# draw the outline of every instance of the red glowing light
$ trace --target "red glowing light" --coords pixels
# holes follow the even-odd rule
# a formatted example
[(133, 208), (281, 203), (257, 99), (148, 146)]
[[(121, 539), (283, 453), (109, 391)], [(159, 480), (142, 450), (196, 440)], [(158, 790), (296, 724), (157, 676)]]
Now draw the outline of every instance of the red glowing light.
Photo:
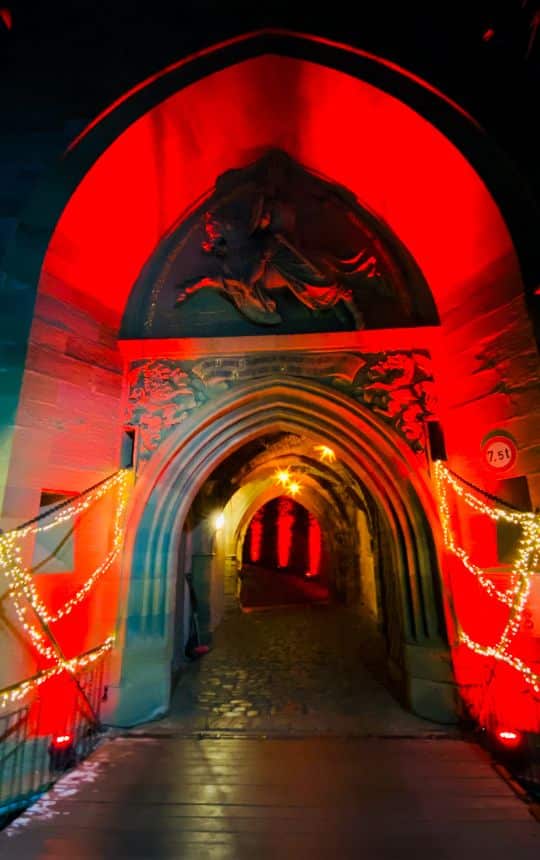
[(277, 527), (277, 549), (278, 567), (283, 568), (289, 566), (292, 543), (292, 535), (295, 518), (294, 513), (294, 504), (291, 499), (284, 497), (280, 497), (278, 504)]
[(71, 745), (73, 741), (73, 736), (70, 734), (59, 734), (54, 737), (52, 741), (52, 746), (58, 749), (62, 749), (67, 747)]
[(11, 10), (5, 7), (0, 8), (0, 19), (4, 24), (5, 27), (9, 32), (12, 28), (13, 24), (13, 20)]
[(485, 43), (489, 41), (494, 37), (495, 33), (494, 29), (492, 28), (488, 28), (483, 34), (482, 39)]
[(306, 575), (309, 576), (314, 576), (318, 575), (319, 571), (321, 552), (321, 530), (318, 520), (311, 514), (309, 516), (308, 537), (309, 570)]
[[(104, 305), (120, 315), (136, 278), (158, 243), (176, 221), (213, 187), (217, 176), (233, 164), (245, 164), (255, 151), (284, 146), (293, 158), (358, 194), (366, 205), (381, 215), (412, 253), (430, 283), (440, 312), (445, 310), (446, 295), (512, 247), (506, 229), (485, 188), (463, 157), (439, 131), (407, 106), (365, 82), (314, 63), (267, 55), (229, 67), (175, 93), (131, 124), (96, 161), (74, 193), (59, 220), (44, 263), (44, 271), (52, 281), (72, 285), (81, 297), (98, 295)], [(460, 255), (449, 267), (445, 237), (460, 223)], [(377, 130), (375, 135), (360, 135), (360, 119), (351, 122), (350, 104), (356, 105), (354, 115)], [(217, 130), (213, 118), (218, 110), (222, 119)], [(195, 117), (193, 129), (180, 118)]]
[(262, 539), (263, 534), (262, 513), (262, 508), (255, 515), (252, 520), (249, 529), (249, 536), (250, 540), (249, 545), (249, 553), (250, 561), (255, 564), (259, 562), (261, 557)]
[(496, 731), (496, 737), (503, 745), (508, 747), (513, 748), (519, 745), (521, 741), (522, 737), (521, 733), (512, 730), (506, 729)]

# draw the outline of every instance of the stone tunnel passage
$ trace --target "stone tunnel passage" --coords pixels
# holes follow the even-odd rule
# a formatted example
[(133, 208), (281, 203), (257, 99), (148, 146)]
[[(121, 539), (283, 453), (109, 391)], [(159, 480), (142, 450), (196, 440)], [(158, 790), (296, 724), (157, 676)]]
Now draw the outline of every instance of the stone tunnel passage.
[[(410, 714), (393, 696), (406, 696), (406, 674), (390, 679), (388, 665), (401, 667), (405, 645), (405, 632), (415, 609), (403, 611), (399, 570), (410, 561), (400, 552), (387, 518), (360, 480), (322, 438), (280, 431), (256, 438), (227, 457), (201, 486), (185, 521), (181, 543), (172, 667), (174, 694), (164, 730), (173, 722), (178, 731), (220, 730), (338, 734), (412, 734), (432, 729), (436, 724)], [(191, 663), (197, 644), (210, 645), (210, 652)], [(437, 718), (444, 712), (436, 703), (431, 710), (419, 707), (417, 712)], [(437, 606), (423, 603), (436, 620)], [(442, 723), (454, 722), (454, 713), (441, 717)], [(188, 598), (183, 585), (186, 575), (190, 586)]]
[(216, 630), (211, 652), (186, 666), (174, 691), (169, 716), (151, 726), (158, 732), (226, 731), (282, 735), (420, 735), (433, 732), (447, 734), (451, 729), (420, 718), (404, 709), (375, 675), (380, 676), (383, 659), (382, 644), (363, 628), (361, 618), (344, 606), (314, 604), (247, 613), (238, 608), (228, 614)]

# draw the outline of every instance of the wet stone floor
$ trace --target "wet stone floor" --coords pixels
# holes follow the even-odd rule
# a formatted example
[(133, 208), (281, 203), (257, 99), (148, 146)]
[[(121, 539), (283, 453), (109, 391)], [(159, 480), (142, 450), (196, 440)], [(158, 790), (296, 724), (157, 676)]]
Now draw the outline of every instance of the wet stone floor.
[[(236, 732), (271, 735), (349, 735), (406, 736), (453, 732), (451, 727), (437, 725), (405, 711), (366, 665), (373, 665), (378, 659), (371, 638), (364, 635), (357, 616), (345, 608), (332, 605), (305, 605), (251, 612), (234, 611), (227, 616), (216, 631), (211, 652), (186, 666), (174, 691), (170, 713), (166, 718), (152, 724), (152, 732)], [(148, 724), (140, 732), (148, 731)]]
[(501, 778), (484, 750), (460, 737), (454, 728), (435, 725), (405, 712), (366, 666), (377, 664), (378, 655), (353, 614), (333, 605), (311, 605), (228, 615), (217, 631), (211, 652), (183, 671), (167, 718), (110, 738), (0, 834), (0, 856), (20, 860), (256, 860), (358, 860), (394, 860), (408, 856), (420, 860), (476, 860), (480, 855), (493, 860), (537, 860), (540, 856), (540, 815)]

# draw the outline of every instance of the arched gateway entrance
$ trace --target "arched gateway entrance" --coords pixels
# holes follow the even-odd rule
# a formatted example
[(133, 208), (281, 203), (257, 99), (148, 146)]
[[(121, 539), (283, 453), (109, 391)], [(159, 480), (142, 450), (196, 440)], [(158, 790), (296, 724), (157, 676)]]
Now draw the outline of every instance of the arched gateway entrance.
[[(512, 479), (536, 474), (531, 379), (524, 394), (521, 380), (536, 359), (518, 257), (511, 234), (527, 216), (514, 172), (470, 117), (429, 85), (376, 58), (310, 37), (269, 32), (246, 35), (168, 68), (113, 105), (77, 139), (26, 214), (6, 267), (17, 289), (39, 283), (21, 391), (13, 373), (20, 411), (2, 438), (10, 449), (4, 513), (8, 526), (27, 520), (39, 510), (41, 488), (78, 492), (119, 469), (121, 439), (128, 430), (136, 441), (136, 479), (123, 559), (108, 575), (113, 599), (92, 615), (77, 650), (99, 644), (117, 623), (114, 668), (108, 699), (111, 722), (133, 725), (168, 709), (172, 664), (185, 633), (182, 588), (187, 556), (185, 533), (203, 498), (226, 516), (222, 535), (205, 535), (198, 554), (214, 559), (196, 585), (205, 597), (209, 628), (216, 625), (235, 587), (240, 547), (252, 514), (277, 493), (273, 466), (288, 466), (304, 475), (307, 508), (335, 535), (335, 587), (342, 597), (365, 612), (370, 574), (374, 622), (384, 629), (395, 692), (409, 708), (434, 719), (451, 720), (456, 710), (448, 643), (456, 650), (450, 595), (456, 598), (436, 512), (428, 427), (434, 420), (442, 425), (450, 467), (470, 482), (500, 496), (499, 476), (485, 472), (478, 452), (489, 433), (512, 433), (518, 453)], [(484, 529), (480, 542), (491, 568), (497, 551), (495, 534)], [(315, 464), (314, 448), (323, 445), (334, 451), (335, 464)], [(473, 686), (485, 668), (468, 648)], [(461, 524), (465, 543), (473, 533), (466, 513)], [(52, 576), (47, 595), (53, 598), (61, 586)]]
[[(122, 674), (126, 680), (121, 707), (127, 719), (138, 721), (167, 710), (170, 692), (170, 670), (175, 638), (182, 635), (178, 629), (177, 584), (182, 527), (199, 491), (225, 460), (259, 438), (289, 433), (332, 448), (339, 464), (364, 487), (377, 512), (382, 535), (377, 575), (385, 580), (386, 604), (384, 611), (393, 613), (386, 626), (397, 692), (401, 692), (409, 706), (424, 716), (442, 720), (452, 719), (455, 704), (432, 525), (436, 516), (431, 493), (419, 471), (413, 454), (392, 430), (374, 415), (342, 395), (311, 382), (291, 378), (284, 380), (272, 377), (236, 388), (186, 421), (151, 458), (140, 480), (125, 562), (130, 579)], [(226, 597), (232, 598), (236, 592), (237, 558), (230, 551), (254, 507), (247, 498), (245, 505), (238, 507), (224, 555), (220, 558), (221, 570), (213, 570), (219, 581), (210, 585), (200, 580), (195, 585), (214, 592), (214, 624), (218, 623)], [(207, 512), (208, 520), (221, 507), (212, 500)], [(268, 498), (268, 490), (257, 498), (259, 503)]]

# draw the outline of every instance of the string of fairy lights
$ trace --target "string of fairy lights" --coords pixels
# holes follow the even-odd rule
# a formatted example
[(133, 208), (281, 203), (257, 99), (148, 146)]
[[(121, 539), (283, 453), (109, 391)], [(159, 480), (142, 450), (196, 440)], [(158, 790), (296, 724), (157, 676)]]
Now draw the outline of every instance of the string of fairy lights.
[(32, 678), (15, 685), (0, 693), (0, 710), (20, 700), (47, 681), (63, 672), (75, 673), (81, 669), (87, 667), (102, 658), (114, 645), (114, 636), (110, 636), (98, 648), (70, 660), (60, 659), (54, 666), (42, 671)]
[[(436, 461), (435, 466), (435, 477), (438, 491), (440, 516), (444, 542), (447, 549), (460, 559), (468, 571), (473, 574), (486, 592), (509, 607), (508, 620), (496, 645), (487, 646), (477, 642), (460, 628), (458, 632), (459, 641), (475, 653), (503, 662), (517, 671), (536, 693), (540, 692), (540, 675), (519, 658), (510, 653), (510, 647), (520, 628), (532, 585), (532, 578), (540, 557), (540, 518), (536, 513), (515, 511), (501, 506), (491, 506), (469, 490), (465, 484), (449, 471), (442, 461)], [(510, 586), (505, 592), (498, 589), (479, 566), (473, 563), (468, 553), (456, 543), (452, 530), (448, 488), (452, 489), (467, 506), (497, 522), (501, 521), (520, 526), (522, 531), (510, 576)]]
[[(71, 613), (73, 609), (85, 599), (98, 581), (116, 560), (122, 546), (131, 472), (124, 468), (109, 479), (46, 519), (0, 535), (0, 564), (8, 583), (8, 592), (18, 618), (39, 654), (54, 664), (29, 679), (0, 692), (0, 709), (20, 700), (50, 679), (64, 672), (72, 674), (98, 660), (113, 647), (114, 637), (110, 636), (101, 646), (86, 654), (70, 659), (63, 658), (52, 635), (48, 634), (48, 627)], [(489, 595), (505, 604), (509, 609), (508, 620), (496, 645), (484, 645), (474, 640), (460, 627), (458, 631), (459, 641), (476, 654), (503, 662), (517, 671), (536, 693), (540, 692), (540, 675), (509, 651), (520, 628), (531, 589), (533, 575), (540, 556), (540, 517), (535, 513), (514, 511), (501, 506), (491, 506), (473, 492), (441, 462), (435, 462), (435, 477), (438, 491), (440, 516), (445, 547), (459, 559)], [(38, 592), (31, 571), (23, 562), (23, 541), (27, 536), (52, 529), (75, 519), (115, 488), (119, 493), (114, 516), (112, 546), (105, 558), (95, 569), (78, 591), (54, 612), (48, 610)], [(467, 506), (497, 522), (502, 521), (520, 526), (522, 530), (515, 559), (511, 571), (509, 588), (500, 591), (480, 567), (474, 563), (465, 549), (457, 544), (452, 529), (448, 492), (450, 488)], [(276, 481), (294, 497), (302, 487), (288, 468), (276, 473)], [(321, 461), (334, 462), (335, 453), (324, 445), (318, 452)], [(29, 609), (34, 613), (42, 629), (27, 617)]]
[[(114, 637), (110, 636), (98, 649), (68, 660), (63, 657), (49, 626), (70, 614), (74, 608), (86, 598), (98, 581), (112, 565), (118, 556), (123, 542), (125, 517), (128, 501), (131, 471), (127, 469), (122, 469), (95, 488), (46, 518), (0, 535), (0, 569), (5, 574), (8, 585), (8, 593), (19, 621), (39, 654), (55, 665), (40, 672), (35, 676), (0, 693), (0, 709), (21, 699), (51, 678), (64, 672), (74, 673), (100, 658), (113, 647)], [(28, 536), (49, 530), (74, 520), (113, 490), (117, 490), (118, 500), (114, 515), (112, 545), (104, 560), (98, 565), (75, 594), (54, 612), (48, 610), (39, 594), (30, 569), (23, 562), (23, 542)], [(28, 619), (30, 609), (40, 626)]]

